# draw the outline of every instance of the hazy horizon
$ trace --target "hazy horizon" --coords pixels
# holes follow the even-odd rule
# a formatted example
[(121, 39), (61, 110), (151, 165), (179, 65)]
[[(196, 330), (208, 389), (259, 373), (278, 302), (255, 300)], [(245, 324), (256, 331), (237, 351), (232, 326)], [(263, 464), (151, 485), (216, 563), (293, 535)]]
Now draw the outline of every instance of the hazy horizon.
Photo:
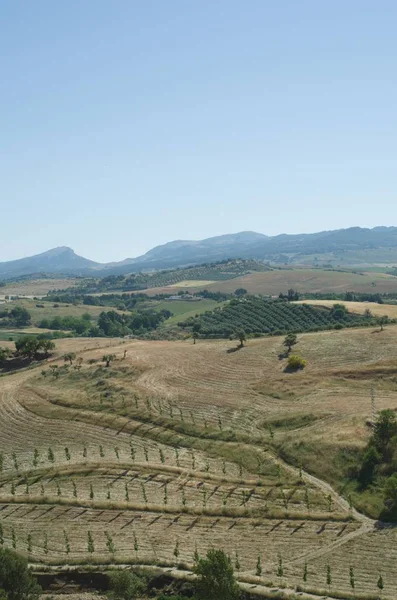
[[(302, 231), (293, 233), (281, 232), (273, 235), (253, 230), (236, 231), (218, 234), (214, 236), (208, 236), (192, 239), (194, 238), (179, 238), (162, 243), (152, 246), (139, 255), (128, 255), (112, 259), (101, 261), (88, 254), (87, 255), (79, 253), (73, 246), (66, 244), (62, 244), (49, 248), (45, 248), (34, 253), (3, 260), (0, 254), (0, 263), (5, 262), (12, 261), (40, 254), (63, 247), (72, 249), (76, 254), (98, 263), (104, 263), (119, 262), (125, 260), (125, 259), (136, 258), (144, 254), (150, 250), (158, 246), (161, 246), (170, 242), (189, 241), (202, 241), (214, 237), (220, 237), (228, 235), (234, 235), (244, 233), (254, 233), (261, 234), (268, 237), (275, 237), (283, 235), (308, 235), (332, 230), (325, 229), (317, 231)], [(365, 229), (371, 229), (383, 227), (394, 227), (394, 225), (384, 226), (386, 225), (374, 225), (369, 227), (361, 227)], [(353, 225), (348, 227), (337, 228), (336, 230), (341, 229), (347, 229), (361, 226)]]
[(271, 235), (373, 226), (375, 221), (390, 225), (397, 223), (397, 185), (395, 179), (397, 123), (396, 81), (397, 47), (394, 26), (397, 16), (397, 4), (387, 0), (380, 8), (369, 1), (335, 2), (328, 5), (310, 0), (298, 4), (290, 0), (277, 4), (254, 0), (247, 5), (235, 0), (190, 4), (177, 0), (166, 3), (150, 0), (144, 4), (122, 0), (112, 7), (104, 0), (55, 4), (47, 0), (22, 5), (6, 0), (0, 10), (1, 87), (0, 102), (0, 172), (1, 224), (0, 261), (6, 261), (33, 255), (57, 246), (70, 246), (79, 254), (101, 263), (139, 256), (155, 246), (177, 239), (201, 239), (233, 232), (252, 230)]

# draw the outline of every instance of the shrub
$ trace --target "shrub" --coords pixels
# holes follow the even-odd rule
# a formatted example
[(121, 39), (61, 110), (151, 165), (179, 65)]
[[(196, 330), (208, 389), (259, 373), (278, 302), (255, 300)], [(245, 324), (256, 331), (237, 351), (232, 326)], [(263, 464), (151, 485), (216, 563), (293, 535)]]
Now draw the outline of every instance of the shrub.
[(306, 365), (306, 360), (303, 359), (297, 355), (291, 355), (288, 359), (287, 368), (288, 370), (295, 371), (301, 369), (303, 369)]
[(0, 581), (1, 589), (5, 592), (4, 596), (9, 600), (35, 600), (39, 598), (39, 594), (41, 590), (39, 586), (29, 570), (27, 560), (16, 553), (8, 549), (0, 549)]
[(141, 596), (146, 591), (146, 584), (139, 576), (129, 571), (124, 570), (111, 573), (109, 577), (110, 583), (111, 596), (116, 600), (132, 600)]
[(235, 579), (232, 565), (229, 557), (221, 550), (210, 549), (207, 553), (206, 557), (199, 560), (194, 570), (198, 578), (195, 584), (196, 590), (196, 595), (198, 600), (237, 600), (240, 596), (238, 586)]

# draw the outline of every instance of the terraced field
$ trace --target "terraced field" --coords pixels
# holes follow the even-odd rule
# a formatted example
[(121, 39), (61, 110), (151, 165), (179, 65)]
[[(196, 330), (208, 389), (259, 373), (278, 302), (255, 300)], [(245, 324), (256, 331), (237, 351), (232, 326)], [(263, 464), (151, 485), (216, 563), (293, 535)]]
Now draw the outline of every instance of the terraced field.
[[(397, 365), (396, 326), (388, 326), (382, 333), (358, 329), (300, 335), (296, 350), (309, 361), (303, 373), (285, 373), (280, 337), (253, 340), (236, 352), (233, 341), (165, 342), (72, 339), (58, 341), (56, 354), (47, 365), (0, 378), (0, 542), (28, 555), (32, 564), (64, 565), (94, 563), (178, 565), (191, 570), (196, 549), (201, 555), (211, 546), (223, 548), (233, 556), (238, 552), (240, 581), (276, 582), (280, 556), (284, 566), (283, 585), (318, 590), (325, 589), (327, 565), (332, 569), (332, 591), (344, 594), (350, 592), (349, 567), (354, 567), (357, 594), (377, 594), (376, 582), (381, 571), (385, 581), (384, 598), (393, 598), (397, 582), (396, 531), (358, 512), (322, 479), (333, 482), (333, 474), (326, 465), (338, 449), (363, 445), (369, 434), (366, 422), (370, 413), (370, 386), (375, 388), (377, 409), (397, 406)], [(313, 464), (292, 466), (281, 460), (278, 449), (309, 440), (320, 470)], [(83, 359), (81, 370), (64, 366), (63, 354), (72, 350)], [(261, 555), (263, 571), (261, 578), (254, 578), (257, 556)], [(111, 352), (117, 356), (108, 368), (103, 364), (102, 355)], [(308, 566), (307, 582), (301, 581), (305, 562)]]

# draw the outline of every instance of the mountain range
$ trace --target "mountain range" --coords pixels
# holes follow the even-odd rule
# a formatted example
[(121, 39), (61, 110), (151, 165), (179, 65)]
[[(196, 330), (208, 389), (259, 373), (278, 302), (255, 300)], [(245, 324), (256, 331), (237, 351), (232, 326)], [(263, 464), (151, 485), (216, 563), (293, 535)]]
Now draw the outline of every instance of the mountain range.
[(198, 241), (186, 240), (172, 241), (149, 250), (146, 254), (135, 258), (128, 258), (120, 262), (100, 263), (79, 256), (70, 247), (58, 247), (34, 256), (11, 261), (0, 262), (0, 279), (6, 280), (35, 275), (93, 276), (102, 277), (108, 275), (182, 267), (207, 262), (213, 262), (231, 258), (252, 258), (272, 263), (317, 265), (326, 264), (345, 266), (396, 265), (397, 261), (397, 227), (385, 227), (381, 226), (370, 229), (357, 227), (307, 234), (267, 236), (257, 232), (243, 232), (213, 237)]

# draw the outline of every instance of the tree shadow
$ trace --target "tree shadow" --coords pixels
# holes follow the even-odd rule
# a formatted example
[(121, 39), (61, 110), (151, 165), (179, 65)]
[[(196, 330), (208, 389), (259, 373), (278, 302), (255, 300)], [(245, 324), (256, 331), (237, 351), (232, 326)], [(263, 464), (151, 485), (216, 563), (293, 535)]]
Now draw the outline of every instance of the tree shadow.
[(283, 372), (286, 373), (296, 373), (303, 370), (304, 367), (292, 367), (287, 365), (284, 369)]
[(238, 351), (245, 347), (244, 346), (244, 345), (239, 344), (237, 347), (230, 348), (226, 351), (229, 355), (229, 353), (233, 353)]
[(287, 351), (285, 351), (281, 352), (278, 356), (279, 360), (282, 360), (288, 358), (289, 354)]

